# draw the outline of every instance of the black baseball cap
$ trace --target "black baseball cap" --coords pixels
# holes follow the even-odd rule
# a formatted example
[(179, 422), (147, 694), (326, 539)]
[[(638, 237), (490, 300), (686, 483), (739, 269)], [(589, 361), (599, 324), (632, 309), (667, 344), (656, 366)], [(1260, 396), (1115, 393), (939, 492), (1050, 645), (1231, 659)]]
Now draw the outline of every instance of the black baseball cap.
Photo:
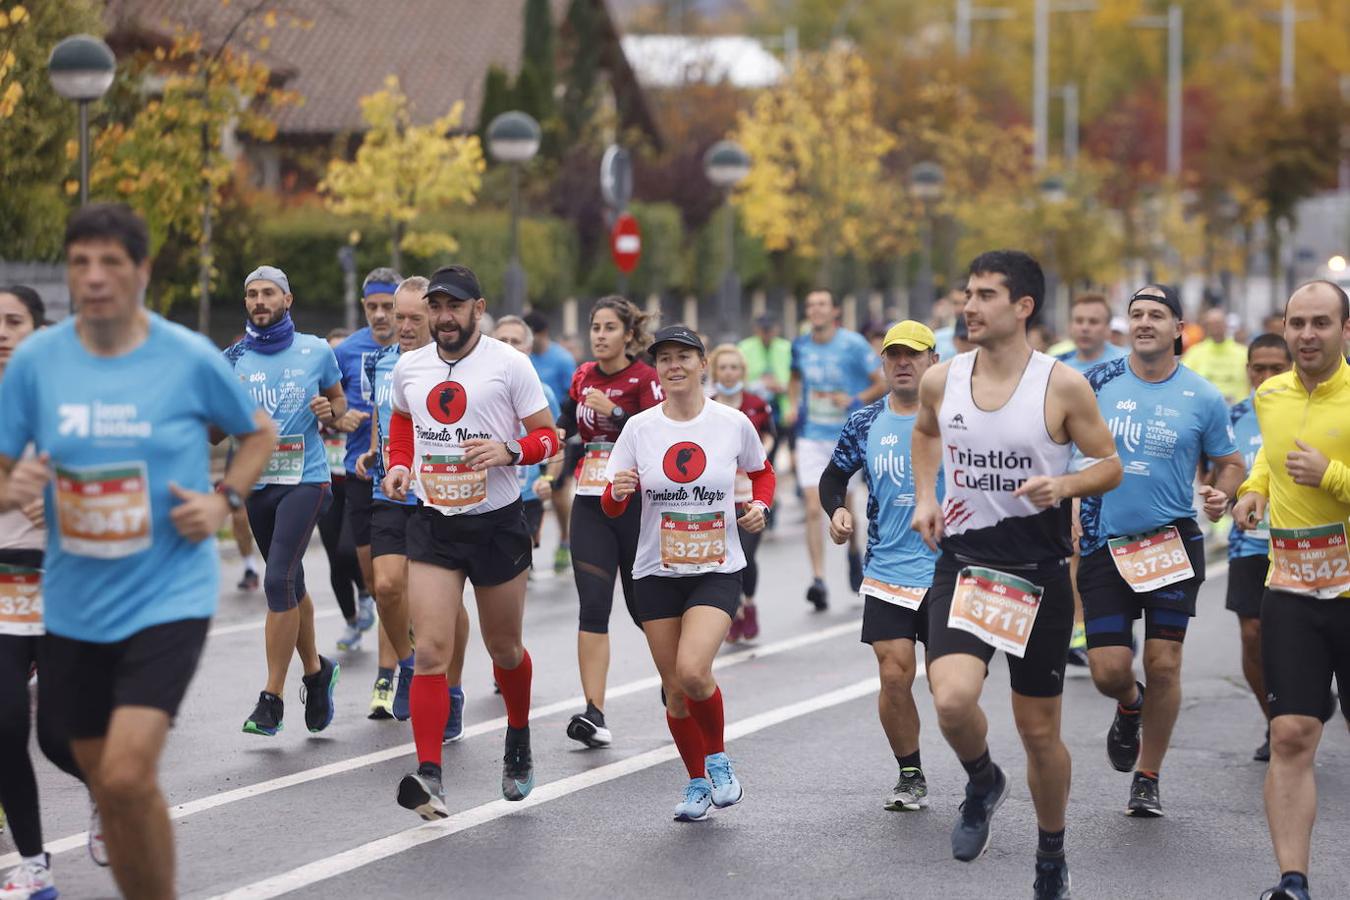
[(447, 294), (456, 299), (472, 301), (483, 297), (482, 289), (474, 272), (466, 266), (458, 265), (451, 265), (436, 270), (431, 277), (423, 298), (439, 293)]
[(705, 345), (695, 332), (682, 325), (672, 325), (661, 329), (654, 336), (648, 350), (649, 355), (654, 357), (657, 349), (661, 344), (671, 343), (689, 347), (695, 349), (702, 355), (706, 355)]
[[(1127, 306), (1127, 314), (1129, 309), (1136, 300), (1150, 300), (1164, 305), (1171, 311), (1178, 322), (1185, 321), (1180, 297), (1176, 289), (1168, 285), (1154, 284), (1149, 284), (1132, 295)], [(1182, 339), (1179, 335), (1174, 344), (1174, 354), (1180, 356), (1184, 348)]]

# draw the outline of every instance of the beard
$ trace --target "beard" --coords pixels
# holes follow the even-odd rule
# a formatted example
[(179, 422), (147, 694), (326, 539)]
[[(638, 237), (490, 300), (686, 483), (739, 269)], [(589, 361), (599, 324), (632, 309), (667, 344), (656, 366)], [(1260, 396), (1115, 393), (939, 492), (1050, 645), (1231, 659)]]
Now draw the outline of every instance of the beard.
[(436, 343), (442, 352), (453, 355), (462, 350), (477, 333), (478, 329), (476, 320), (466, 328), (462, 327), (452, 336), (446, 336), (442, 331), (438, 329), (435, 336)]
[[(274, 313), (258, 312), (250, 314), (249, 318), (255, 328), (262, 329), (268, 328), (278, 323), (285, 315), (287, 310), (283, 307)], [(263, 317), (261, 321), (259, 317)]]

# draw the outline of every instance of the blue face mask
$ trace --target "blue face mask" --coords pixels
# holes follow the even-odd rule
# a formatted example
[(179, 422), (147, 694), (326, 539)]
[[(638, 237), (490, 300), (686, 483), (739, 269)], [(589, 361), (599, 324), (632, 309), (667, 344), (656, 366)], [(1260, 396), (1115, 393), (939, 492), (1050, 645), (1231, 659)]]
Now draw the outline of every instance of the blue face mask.
[(715, 386), (716, 391), (723, 396), (732, 396), (742, 392), (744, 385), (743, 380), (729, 387), (718, 383)]
[(287, 310), (280, 320), (264, 328), (258, 328), (250, 322), (246, 322), (246, 328), (243, 343), (246, 348), (267, 355), (274, 354), (291, 347), (296, 329)]

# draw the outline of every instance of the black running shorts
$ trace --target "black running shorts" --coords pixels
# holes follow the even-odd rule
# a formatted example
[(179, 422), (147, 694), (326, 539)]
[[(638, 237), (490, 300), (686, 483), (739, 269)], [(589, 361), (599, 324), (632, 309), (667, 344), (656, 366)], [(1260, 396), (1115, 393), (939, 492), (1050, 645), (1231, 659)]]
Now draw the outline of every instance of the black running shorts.
[(508, 582), (531, 567), (533, 543), (525, 521), (521, 501), (518, 497), (509, 506), (479, 514), (443, 515), (420, 504), (409, 519), (407, 530), (407, 556), (409, 560), (435, 565), (445, 569), (465, 571), (471, 583), (478, 587), (490, 587)]
[(741, 572), (732, 573), (712, 573), (688, 576), (672, 576), (652, 575), (634, 581), (635, 604), (639, 622), (680, 617), (688, 610), (696, 606), (710, 606), (721, 610), (734, 619), (741, 601)]
[(414, 504), (399, 504), (382, 500), (376, 500), (372, 503), (371, 516), (370, 542), (372, 558), (391, 555), (407, 557), (407, 537), (408, 523), (418, 507)]
[(1262, 662), (1270, 716), (1301, 715), (1322, 718), (1327, 708), (1332, 676), (1339, 685), (1343, 713), (1350, 693), (1350, 598), (1318, 599), (1276, 590), (1266, 590), (1261, 605)]
[(1241, 618), (1260, 619), (1261, 609), (1269, 563), (1267, 555), (1255, 555), (1230, 559), (1227, 577), (1226, 608), (1234, 612)]
[(346, 477), (346, 511), (355, 545), (359, 547), (372, 546), (372, 531), (373, 481), (361, 479), (353, 473)]
[(928, 627), (927, 617), (928, 605), (927, 596), (917, 611), (870, 596), (865, 596), (860, 641), (869, 645), (881, 641), (901, 639), (926, 642)]

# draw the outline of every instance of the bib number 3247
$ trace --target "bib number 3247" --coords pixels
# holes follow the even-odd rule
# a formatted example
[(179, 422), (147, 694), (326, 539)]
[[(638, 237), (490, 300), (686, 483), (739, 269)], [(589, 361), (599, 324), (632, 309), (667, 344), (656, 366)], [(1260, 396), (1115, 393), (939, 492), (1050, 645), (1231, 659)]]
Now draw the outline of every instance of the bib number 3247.
[(662, 569), (678, 574), (697, 574), (715, 570), (726, 561), (726, 528), (724, 515), (721, 511), (710, 513), (662, 513), (660, 524), (660, 545)]
[(1268, 586), (1272, 589), (1325, 599), (1335, 597), (1350, 590), (1350, 551), (1347, 547), (1346, 527), (1342, 522), (1304, 529), (1289, 529), (1271, 528), (1270, 541), (1272, 561)]
[(1024, 657), (1041, 601), (1043, 588), (1029, 581), (1000, 571), (978, 567), (965, 567), (958, 575), (947, 626), (971, 633), (989, 645), (1019, 658)]
[(74, 555), (104, 559), (122, 558), (147, 549), (151, 546), (151, 512), (146, 465), (142, 461), (78, 468), (57, 467), (55, 486), (58, 525), (62, 550)]

